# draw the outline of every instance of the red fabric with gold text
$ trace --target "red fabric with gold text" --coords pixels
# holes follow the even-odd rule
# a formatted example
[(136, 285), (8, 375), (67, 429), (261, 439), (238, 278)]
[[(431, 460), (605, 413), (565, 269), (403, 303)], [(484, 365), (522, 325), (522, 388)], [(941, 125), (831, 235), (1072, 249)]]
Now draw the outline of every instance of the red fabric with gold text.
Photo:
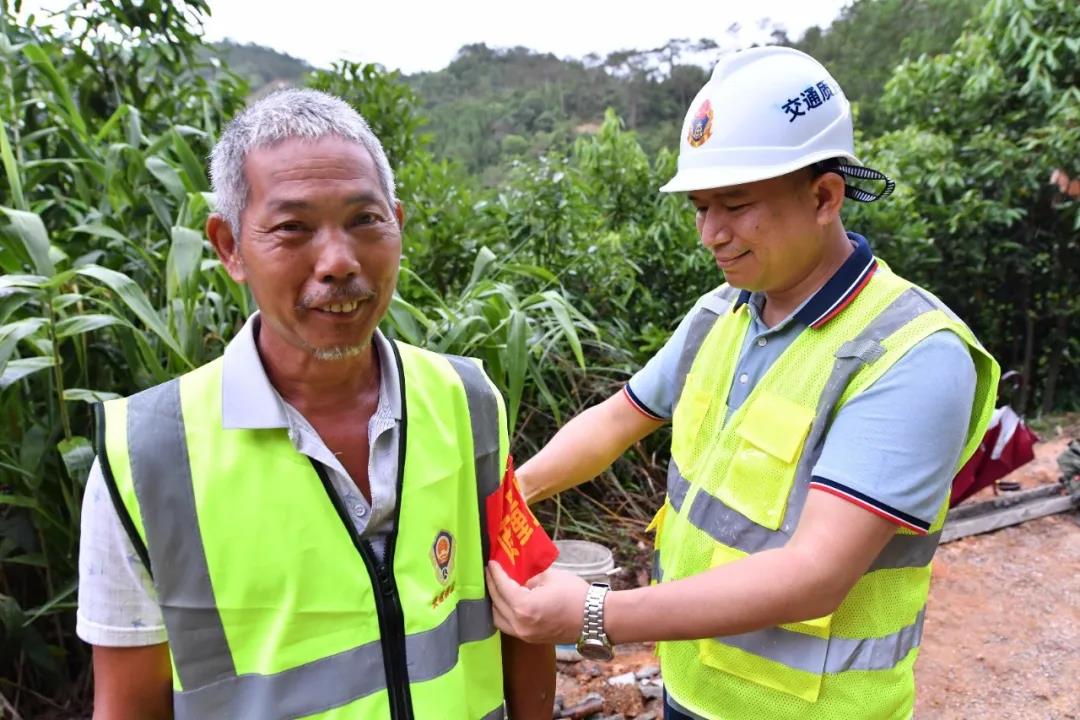
[(515, 477), (512, 458), (508, 458), (506, 471), (500, 489), (487, 497), (486, 504), (487, 523), (490, 543), (490, 559), (499, 563), (509, 576), (522, 585), (531, 578), (547, 569), (558, 556), (558, 550), (546, 532), (529, 509), (521, 494)]

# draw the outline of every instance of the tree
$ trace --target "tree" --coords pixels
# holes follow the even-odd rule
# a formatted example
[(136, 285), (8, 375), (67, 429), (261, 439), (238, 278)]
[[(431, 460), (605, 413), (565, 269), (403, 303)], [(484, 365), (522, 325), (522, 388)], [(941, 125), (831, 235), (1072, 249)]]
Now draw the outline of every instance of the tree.
[[(1072, 0), (992, 0), (947, 53), (902, 62), (888, 83), (881, 105), (889, 120), (903, 128), (872, 142), (869, 156), (908, 182), (918, 202), (907, 205), (915, 224), (933, 246), (934, 264), (919, 267), (916, 273), (967, 319), (1002, 364), (1021, 369), (1024, 379), (1018, 404), (1023, 408), (1038, 394), (1043, 412), (1057, 406), (1061, 386), (1073, 388), (1070, 403), (1078, 402), (1080, 342), (1069, 331), (1080, 319), (1080, 202), (1049, 182), (1057, 168), (1076, 176), (1080, 154), (1080, 6)], [(862, 215), (880, 226), (882, 209), (868, 208)]]

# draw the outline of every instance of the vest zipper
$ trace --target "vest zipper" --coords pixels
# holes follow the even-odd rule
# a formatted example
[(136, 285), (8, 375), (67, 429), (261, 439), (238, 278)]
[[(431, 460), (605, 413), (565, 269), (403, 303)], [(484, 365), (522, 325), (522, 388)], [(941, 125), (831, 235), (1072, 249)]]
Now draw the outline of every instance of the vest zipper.
[(390, 717), (396, 720), (411, 720), (413, 716), (405, 651), (404, 617), (392, 571), (393, 563), (393, 544), (397, 530), (387, 539), (382, 560), (377, 559), (369, 540), (361, 540), (361, 554), (368, 567), (375, 589), (375, 602), (380, 625), (380, 632), (390, 707)]
[[(366, 567), (373, 586), (373, 593), (380, 630), (380, 640), (383, 658), (391, 720), (414, 720), (405, 651), (404, 617), (393, 573), (393, 551), (397, 533), (397, 516), (391, 535), (387, 538), (382, 558), (378, 558), (369, 541), (358, 536), (327, 475), (324, 467), (312, 458), (311, 463), (316, 471), (332, 504), (340, 517)], [(400, 499), (401, 473), (399, 468), (398, 489)]]
[(414, 720), (405, 644), (404, 616), (392, 569), (401, 514), (406, 455), (407, 419), (406, 387), (402, 360), (395, 341), (389, 340), (395, 359), (401, 402), (401, 420), (399, 429), (396, 492), (393, 528), (385, 544), (382, 558), (378, 559), (369, 541), (358, 536), (322, 465), (313, 459), (311, 461), (329, 497), (365, 564), (373, 585), (390, 709), (390, 720)]

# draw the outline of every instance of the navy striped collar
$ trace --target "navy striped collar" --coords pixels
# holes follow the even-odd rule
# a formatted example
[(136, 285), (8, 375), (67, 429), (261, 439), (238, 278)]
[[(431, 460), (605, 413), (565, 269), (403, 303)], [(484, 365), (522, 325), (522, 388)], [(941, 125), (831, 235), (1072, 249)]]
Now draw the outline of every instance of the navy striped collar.
[[(794, 313), (794, 319), (803, 324), (815, 329), (820, 328), (847, 307), (867, 284), (879, 265), (866, 239), (859, 234), (848, 232), (847, 236), (854, 245), (854, 251), (828, 281)], [(733, 308), (733, 312), (749, 301), (752, 294), (749, 290), (742, 290)]]

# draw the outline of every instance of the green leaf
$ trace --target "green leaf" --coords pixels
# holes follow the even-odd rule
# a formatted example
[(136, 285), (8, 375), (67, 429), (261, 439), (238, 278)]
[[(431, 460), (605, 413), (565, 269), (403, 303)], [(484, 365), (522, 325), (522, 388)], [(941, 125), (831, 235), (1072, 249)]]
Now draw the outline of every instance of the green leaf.
[(543, 294), (549, 301), (549, 306), (561, 329), (564, 337), (570, 345), (578, 364), (582, 368), (586, 367), (580, 340), (566, 304), (566, 299), (555, 293), (548, 291)]
[(0, 290), (0, 323), (4, 322), (17, 310), (24, 305), (31, 301), (34, 297), (33, 293), (27, 291), (21, 288), (4, 288)]
[(94, 136), (94, 141), (101, 143), (111, 132), (128, 114), (132, 108), (129, 104), (124, 104), (119, 106), (102, 126)]
[(59, 677), (60, 669), (56, 657), (40, 634), (28, 621), (22, 609), (15, 598), (0, 593), (0, 629), (5, 640), (12, 647), (16, 647), (30, 659), (31, 664), (55, 679)]
[(81, 114), (73, 99), (66, 83), (51, 61), (47, 52), (37, 45), (26, 45), (23, 50), (24, 54), (31, 62), (45, 77), (52, 89), (59, 99), (66, 118), (71, 127), (77, 131), (79, 141), (87, 138), (87, 130)]
[(72, 233), (82, 233), (117, 241), (124, 243), (129, 242), (128, 238), (118, 231), (111, 227), (97, 223), (88, 223), (76, 226), (69, 231)]
[(21, 241), (32, 261), (35, 271), (39, 274), (47, 276), (53, 276), (55, 268), (49, 256), (50, 242), (44, 225), (40, 217), (35, 213), (0, 206), (0, 210), (7, 216), (16, 235)]
[(79, 388), (66, 388), (63, 392), (63, 398), (67, 401), (79, 401), (94, 404), (118, 398), (123, 396), (116, 393)]
[(54, 359), (50, 356), (39, 356), (41, 357), (23, 358), (10, 361), (0, 375), (0, 390), (5, 389), (14, 383), (36, 372), (53, 367)]
[(22, 507), (32, 509), (36, 508), (40, 505), (37, 500), (31, 496), (6, 493), (0, 493), (0, 506)]
[(0, 373), (5, 368), (9, 359), (20, 341), (34, 334), (47, 325), (47, 320), (43, 318), (26, 318), (0, 327)]
[(80, 436), (76, 436), (63, 440), (56, 444), (69, 477), (83, 487), (95, 456), (92, 444), (87, 438)]
[(210, 190), (203, 164), (196, 156), (187, 142), (175, 127), (171, 132), (174, 151), (179, 159), (187, 180), (187, 186), (191, 192), (205, 192)]
[(468, 286), (473, 286), (481, 279), (490, 265), (497, 260), (495, 254), (484, 245), (477, 253), (472, 272)]
[(0, 116), (0, 158), (5, 170), (14, 203), (17, 209), (25, 211), (29, 209), (23, 194), (20, 172), (7, 135), (7, 130), (2, 116)]
[(524, 314), (514, 308), (510, 313), (506, 347), (506, 364), (508, 392), (508, 418), (509, 432), (513, 434), (521, 402), (525, 380), (528, 369), (528, 351), (527, 346), (528, 326)]
[(56, 323), (55, 332), (57, 338), (64, 338), (89, 332), (116, 324), (132, 327), (129, 322), (111, 315), (103, 314), (88, 314), (66, 318)]
[(166, 265), (167, 277), (167, 297), (171, 299), (183, 296), (188, 294), (185, 290), (193, 288), (197, 280), (203, 251), (203, 239), (199, 233), (189, 228), (183, 227), (173, 227), (171, 234), (172, 239)]
[(161, 318), (152, 306), (140, 287), (126, 275), (97, 265), (88, 265), (77, 269), (77, 274), (96, 280), (104, 284), (117, 294), (127, 307), (189, 367), (193, 366)]
[(40, 553), (33, 553), (31, 554), (25, 554), (17, 556), (10, 556), (4, 559), (4, 563), (11, 563), (44, 568), (48, 566), (44, 556)]
[(52, 297), (50, 303), (54, 312), (59, 313), (71, 306), (87, 299), (80, 293), (64, 293)]
[(145, 165), (147, 169), (165, 188), (177, 201), (182, 202), (186, 197), (187, 191), (179, 174), (168, 162), (156, 156), (146, 158)]
[(11, 288), (40, 289), (47, 285), (49, 281), (48, 277), (37, 275), (27, 275), (10, 274), (6, 275), (0, 275), (0, 290)]
[(54, 596), (45, 603), (38, 607), (27, 611), (27, 618), (24, 624), (28, 625), (32, 623), (42, 616), (51, 614), (55, 611), (73, 609), (75, 606), (68, 601), (76, 592), (78, 585), (77, 579), (72, 579), (63, 587), (57, 591)]

